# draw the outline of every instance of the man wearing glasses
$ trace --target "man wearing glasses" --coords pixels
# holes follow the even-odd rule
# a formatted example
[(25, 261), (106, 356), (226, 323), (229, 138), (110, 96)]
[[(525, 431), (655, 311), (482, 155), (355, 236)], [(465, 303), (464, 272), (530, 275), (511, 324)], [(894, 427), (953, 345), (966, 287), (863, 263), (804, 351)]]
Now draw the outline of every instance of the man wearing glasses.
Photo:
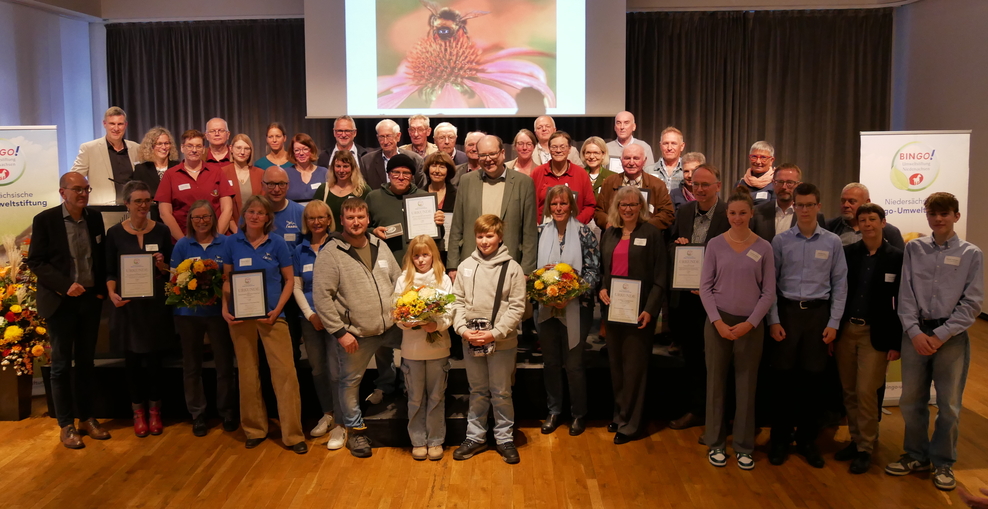
[(774, 148), (768, 141), (757, 141), (751, 146), (748, 157), (750, 166), (736, 186), (746, 186), (751, 193), (755, 206), (774, 200), (774, 187), (773, 183), (774, 175)]
[(228, 144), (230, 133), (227, 122), (221, 118), (212, 118), (206, 124), (206, 139), (209, 144), (209, 148), (205, 160), (206, 165), (215, 165), (219, 167), (232, 161)]
[[(862, 234), (858, 226), (857, 211), (860, 206), (865, 203), (870, 203), (870, 194), (868, 188), (863, 184), (852, 182), (844, 187), (841, 194), (841, 211), (840, 215), (826, 222), (824, 228), (839, 236), (844, 246), (853, 244), (862, 239)], [(905, 244), (899, 229), (887, 222), (882, 230), (883, 238), (893, 246), (901, 250), (905, 250)]]
[[(83, 175), (77, 172), (63, 174), (59, 181), (62, 205), (40, 212), (33, 220), (33, 235), (26, 264), (37, 276), (37, 310), (46, 319), (51, 342), (51, 374), (52, 396), (62, 444), (71, 450), (85, 447), (80, 435), (89, 435), (92, 439), (103, 440), (111, 438), (91, 414), (94, 359), (101, 311), (106, 292), (105, 280), (104, 225), (100, 212), (87, 207), (92, 189)], [(75, 417), (79, 417), (79, 427), (75, 427)], [(72, 370), (73, 360), (75, 364), (74, 384)]]
[(467, 162), (467, 155), (456, 147), (456, 143), (458, 134), (457, 128), (449, 122), (441, 122), (435, 129), (435, 140), (438, 150), (443, 152), (450, 156), (453, 160), (455, 165), (460, 165)]
[(273, 234), (281, 236), (292, 250), (302, 241), (302, 228), (304, 206), (287, 198), (289, 186), (289, 178), (285, 170), (277, 166), (272, 166), (265, 170), (262, 180), (263, 193), (272, 202), (275, 213)]
[(822, 424), (825, 393), (825, 370), (844, 311), (847, 294), (847, 268), (841, 239), (819, 225), (820, 193), (814, 184), (802, 183), (795, 187), (796, 226), (776, 236), (772, 241), (776, 268), (778, 300), (771, 308), (768, 320), (771, 337), (774, 341), (770, 363), (774, 372), (772, 406), (773, 412), (769, 460), (774, 465), (781, 465), (788, 459), (790, 443), (795, 439), (797, 451), (812, 467), (823, 468), (824, 462), (816, 443)]
[[(802, 171), (796, 164), (786, 163), (775, 169), (773, 185), (776, 200), (770, 200), (755, 207), (750, 228), (758, 235), (767, 241), (771, 243), (775, 236), (796, 226), (796, 215), (793, 203), (795, 189), (802, 181)], [(822, 226), (826, 225), (824, 217), (821, 212), (817, 217), (818, 223)]]
[(95, 204), (106, 204), (123, 203), (122, 191), (124, 184), (132, 178), (135, 164), (139, 163), (139, 143), (123, 139), (128, 125), (126, 114), (121, 108), (114, 106), (105, 111), (103, 125), (106, 132), (105, 136), (81, 145), (76, 159), (70, 171), (79, 173), (88, 179), (94, 190), (88, 198)]
[(206, 164), (203, 157), (207, 149), (204, 134), (195, 129), (185, 131), (181, 137), (181, 150), (184, 160), (164, 173), (154, 196), (158, 206), (162, 222), (168, 227), (175, 242), (185, 236), (187, 224), (187, 216), (193, 203), (199, 199), (209, 201), (218, 217), (217, 227), (219, 234), (226, 234), (233, 212), (233, 197), (236, 192), (231, 181), (225, 177), (222, 169), (219, 164)]
[(359, 145), (354, 142), (357, 132), (354, 120), (348, 114), (335, 119), (333, 132), (335, 141), (332, 149), (324, 149), (320, 154), (316, 165), (329, 168), (333, 156), (338, 150), (350, 151), (353, 155), (355, 160), (359, 162), (364, 155), (369, 151), (366, 148)]
[(414, 161), (414, 181), (418, 187), (424, 187), (426, 182), (425, 175), (422, 169), (423, 159), (413, 152), (398, 149), (401, 134), (399, 125), (392, 120), (386, 119), (379, 122), (376, 127), (377, 137), (380, 149), (368, 152), (360, 159), (360, 169), (368, 186), (374, 191), (389, 182), (389, 175), (386, 170), (389, 160), (399, 154), (405, 154)]
[(623, 172), (610, 176), (602, 183), (596, 201), (594, 221), (601, 230), (607, 229), (607, 212), (610, 207), (611, 201), (619, 188), (625, 186), (632, 186), (640, 189), (647, 194), (646, 199), (649, 205), (650, 223), (660, 230), (665, 230), (673, 223), (675, 216), (674, 207), (664, 182), (660, 179), (645, 172), (646, 155), (644, 150), (639, 144), (630, 144), (623, 151), (621, 157)]
[(481, 169), (481, 165), (479, 159), (479, 153), (477, 149), (477, 144), (482, 137), (486, 136), (486, 133), (480, 131), (468, 132), (465, 138), (464, 149), (467, 158), (467, 162), (456, 166), (456, 171), (450, 182), (453, 186), (458, 186), (459, 180), (464, 174)]
[(438, 151), (437, 145), (429, 142), (428, 139), (432, 132), (430, 125), (430, 119), (424, 115), (418, 114), (409, 118), (409, 123), (408, 132), (411, 143), (399, 147), (400, 149), (413, 152), (424, 159), (428, 155)]

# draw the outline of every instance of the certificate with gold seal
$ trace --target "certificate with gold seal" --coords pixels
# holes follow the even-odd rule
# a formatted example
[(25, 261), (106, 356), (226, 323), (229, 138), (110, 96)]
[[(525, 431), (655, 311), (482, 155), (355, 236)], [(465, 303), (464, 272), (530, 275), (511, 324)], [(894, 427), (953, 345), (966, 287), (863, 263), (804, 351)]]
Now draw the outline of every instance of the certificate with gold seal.
[(266, 298), (266, 283), (263, 271), (237, 271), (232, 273), (230, 278), (232, 306), (232, 315), (238, 320), (266, 318), (268, 313)]

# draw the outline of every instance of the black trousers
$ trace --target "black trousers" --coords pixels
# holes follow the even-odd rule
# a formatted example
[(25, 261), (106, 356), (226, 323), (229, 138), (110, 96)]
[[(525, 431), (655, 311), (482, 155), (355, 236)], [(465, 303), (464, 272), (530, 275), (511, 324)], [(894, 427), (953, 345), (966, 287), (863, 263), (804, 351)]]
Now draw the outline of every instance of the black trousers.
[(681, 346), (685, 364), (685, 380), (682, 389), (686, 394), (686, 407), (684, 413), (690, 412), (698, 416), (704, 416), (706, 405), (706, 382), (707, 378), (705, 352), (704, 327), (707, 316), (699, 296), (687, 291), (679, 291), (679, 305), (671, 309), (670, 318), (670, 329), (676, 336)]
[(606, 339), (615, 403), (613, 422), (618, 425), (618, 432), (631, 436), (635, 435), (644, 430), (643, 419), (648, 367), (651, 356), (654, 326), (651, 322), (645, 329), (638, 329), (636, 325), (623, 324), (608, 322), (607, 327), (608, 333)]
[(780, 343), (770, 339), (772, 351), (773, 413), (771, 438), (773, 443), (789, 444), (793, 439), (800, 445), (813, 443), (820, 433), (824, 405), (825, 370), (829, 358), (828, 347), (821, 339), (830, 317), (830, 307), (828, 303), (819, 303), (804, 309), (796, 302), (780, 299), (779, 304), (780, 323), (786, 332), (786, 338)]
[[(94, 289), (90, 288), (80, 297), (65, 297), (55, 313), (47, 319), (51, 348), (51, 374), (52, 396), (58, 425), (62, 427), (74, 424), (74, 418), (78, 417), (82, 421), (91, 418), (94, 360), (100, 317), (103, 301), (96, 296)], [(72, 371), (73, 361), (75, 366), (74, 379)]]

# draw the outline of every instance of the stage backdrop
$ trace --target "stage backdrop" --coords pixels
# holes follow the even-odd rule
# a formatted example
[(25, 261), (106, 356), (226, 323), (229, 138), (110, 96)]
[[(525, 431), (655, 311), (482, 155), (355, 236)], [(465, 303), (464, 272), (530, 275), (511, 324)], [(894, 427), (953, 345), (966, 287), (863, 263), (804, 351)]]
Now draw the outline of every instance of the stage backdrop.
[[(948, 192), (954, 194), (960, 202), (961, 217), (954, 227), (958, 236), (965, 239), (966, 231), (969, 173), (970, 131), (903, 131), (899, 132), (861, 132), (860, 182), (869, 188), (871, 201), (880, 205), (886, 210), (887, 222), (899, 228), (906, 242), (929, 235), (930, 230), (925, 216), (924, 201), (932, 192)], [(897, 405), (901, 393), (901, 371), (899, 362), (890, 363), (886, 386), (885, 405)]]
[(15, 235), (19, 237), (30, 227), (34, 216), (43, 210), (60, 202), (57, 182), (59, 177), (56, 126), (0, 126), (0, 207), (2, 218), (0, 222), (0, 236)]

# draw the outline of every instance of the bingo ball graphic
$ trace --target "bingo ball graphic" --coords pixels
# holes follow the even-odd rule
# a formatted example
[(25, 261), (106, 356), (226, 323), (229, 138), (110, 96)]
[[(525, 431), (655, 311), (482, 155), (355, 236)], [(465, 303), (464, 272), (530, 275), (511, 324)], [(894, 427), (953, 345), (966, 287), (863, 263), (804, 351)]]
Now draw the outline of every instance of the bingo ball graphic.
[(928, 188), (937, 179), (940, 169), (939, 161), (935, 149), (922, 142), (911, 142), (898, 149), (893, 158), (890, 179), (893, 185), (898, 189), (916, 192)]

